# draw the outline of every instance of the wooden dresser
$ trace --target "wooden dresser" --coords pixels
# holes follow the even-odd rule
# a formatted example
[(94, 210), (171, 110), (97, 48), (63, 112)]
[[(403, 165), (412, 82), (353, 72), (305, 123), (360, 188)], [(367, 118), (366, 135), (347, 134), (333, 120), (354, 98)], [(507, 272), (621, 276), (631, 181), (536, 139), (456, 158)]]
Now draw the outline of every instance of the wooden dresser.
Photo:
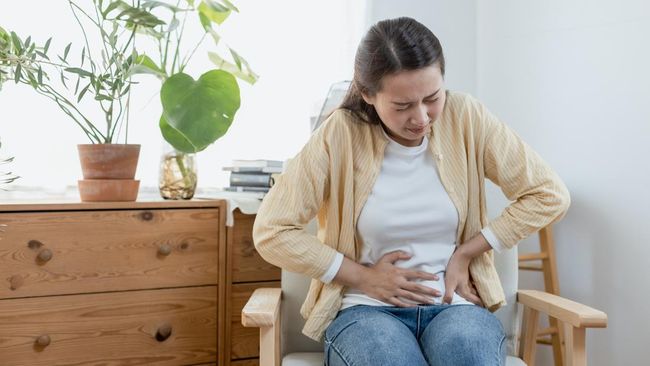
[(235, 226), (226, 228), (225, 200), (193, 200), (111, 203), (12, 204), (0, 206), (0, 224), (6, 224), (0, 240), (0, 364), (4, 366), (79, 365), (257, 365), (258, 334), (240, 326), (240, 311), (249, 295), (256, 287), (279, 286), (280, 270), (264, 262), (255, 250), (250, 236), (254, 217), (235, 211)]

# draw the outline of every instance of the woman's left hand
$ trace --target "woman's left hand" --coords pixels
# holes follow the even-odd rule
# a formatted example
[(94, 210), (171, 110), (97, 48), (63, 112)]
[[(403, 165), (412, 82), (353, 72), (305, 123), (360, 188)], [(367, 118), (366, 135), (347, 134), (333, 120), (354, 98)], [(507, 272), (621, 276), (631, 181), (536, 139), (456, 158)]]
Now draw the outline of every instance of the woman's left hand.
[(474, 286), (471, 282), (469, 276), (469, 264), (472, 258), (463, 251), (457, 249), (452, 255), (447, 266), (445, 276), (445, 294), (441, 302), (451, 304), (454, 292), (458, 293), (461, 296), (468, 301), (480, 306), (484, 306)]

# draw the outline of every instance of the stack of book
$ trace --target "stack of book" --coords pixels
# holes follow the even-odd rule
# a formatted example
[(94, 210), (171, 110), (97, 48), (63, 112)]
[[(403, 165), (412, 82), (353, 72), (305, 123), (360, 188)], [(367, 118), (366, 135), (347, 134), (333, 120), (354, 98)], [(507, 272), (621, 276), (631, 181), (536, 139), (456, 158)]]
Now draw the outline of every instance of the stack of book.
[(284, 162), (276, 160), (233, 160), (232, 166), (222, 168), (230, 173), (230, 186), (223, 189), (227, 191), (238, 192), (249, 192), (264, 193), (268, 192), (273, 185), (276, 177), (282, 172)]

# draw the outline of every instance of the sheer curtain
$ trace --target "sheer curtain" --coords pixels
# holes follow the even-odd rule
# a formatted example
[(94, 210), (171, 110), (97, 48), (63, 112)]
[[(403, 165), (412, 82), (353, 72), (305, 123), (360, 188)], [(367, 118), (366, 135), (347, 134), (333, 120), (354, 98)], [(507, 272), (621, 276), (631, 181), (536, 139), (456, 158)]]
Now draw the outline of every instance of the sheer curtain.
[[(244, 0), (235, 2), (241, 11), (227, 20), (221, 30), (223, 40), (247, 59), (260, 78), (254, 86), (240, 81), (242, 104), (231, 127), (226, 135), (198, 155), (199, 173), (199, 187), (210, 188), (228, 186), (228, 174), (220, 170), (234, 159), (264, 158), (284, 160), (296, 154), (309, 137), (309, 119), (333, 82), (351, 78), (355, 48), (367, 26), (366, 1), (329, 0), (323, 1), (278, 0), (273, 1)], [(87, 142), (81, 130), (54, 105), (25, 86), (6, 83), (0, 93), (0, 138), (2, 142), (1, 156), (16, 156), (10, 169), (22, 177), (14, 185), (44, 188), (54, 190), (76, 185), (81, 176), (75, 144)], [(141, 187), (156, 187), (162, 140), (157, 124), (161, 109), (158, 96), (159, 82), (152, 78), (138, 76), (139, 84), (132, 95), (129, 142), (143, 144), (136, 178), (141, 180)], [(32, 12), (24, 2), (4, 4), (0, 17), (0, 26), (27, 35), (42, 43), (50, 36), (54, 37), (51, 48), (62, 49), (69, 42), (80, 46), (82, 42), (66, 2), (39, 2), (42, 11)], [(205, 52), (212, 45), (206, 40), (204, 48), (197, 51), (186, 71), (195, 78), (212, 67)]]

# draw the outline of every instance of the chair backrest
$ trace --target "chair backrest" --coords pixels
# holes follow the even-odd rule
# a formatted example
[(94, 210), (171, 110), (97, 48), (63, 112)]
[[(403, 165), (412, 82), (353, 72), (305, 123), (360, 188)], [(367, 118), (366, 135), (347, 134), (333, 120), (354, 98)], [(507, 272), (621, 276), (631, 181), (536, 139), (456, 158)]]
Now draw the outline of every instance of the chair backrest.
[[(323, 352), (323, 343), (316, 342), (303, 335), (301, 331), (305, 322), (300, 313), (300, 308), (306, 296), (311, 279), (302, 275), (283, 270), (281, 279), (283, 296), (281, 312), (282, 325), (281, 336), (282, 355), (295, 352)], [(516, 353), (516, 342), (518, 335), (519, 326), (516, 301), (516, 293), (518, 285), (518, 259), (516, 247), (509, 250), (505, 250), (500, 253), (495, 253), (495, 262), (506, 296), (507, 305), (495, 312), (503, 325), (508, 337), (508, 354), (512, 355)], [(314, 224), (310, 224), (309, 230), (315, 232)]]

